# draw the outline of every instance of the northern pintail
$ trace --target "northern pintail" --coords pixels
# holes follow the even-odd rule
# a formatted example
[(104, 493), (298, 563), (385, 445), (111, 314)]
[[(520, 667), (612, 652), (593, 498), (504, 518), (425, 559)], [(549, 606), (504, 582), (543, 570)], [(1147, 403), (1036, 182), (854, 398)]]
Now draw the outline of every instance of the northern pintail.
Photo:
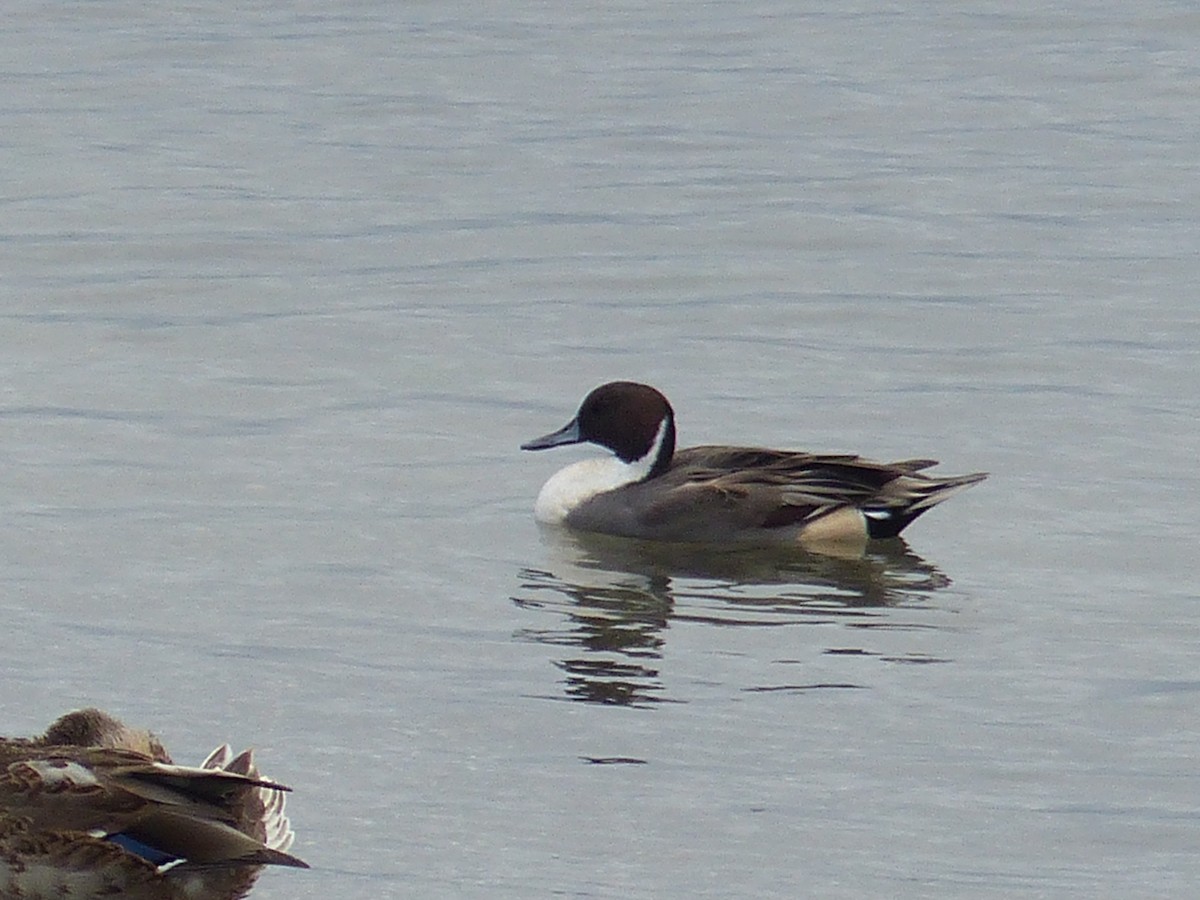
[(557, 471), (543, 486), (535, 504), (537, 520), (581, 530), (635, 538), (678, 542), (839, 544), (894, 537), (925, 511), (986, 477), (986, 472), (939, 479), (923, 473), (937, 461), (921, 458), (881, 464), (853, 455), (826, 455), (738, 446), (700, 446), (675, 451), (676, 429), (673, 408), (662, 393), (646, 384), (620, 381), (603, 384), (587, 395), (575, 416), (564, 428), (521, 445), (527, 451), (591, 441), (612, 451), (615, 456), (582, 460)]
[(283, 786), (261, 775), (249, 750), (235, 757), (227, 744), (218, 748), (198, 767), (175, 765), (153, 734), (129, 727), (99, 710), (85, 709), (62, 716), (38, 739), (0, 739), (0, 897), (30, 900), (78, 900), (114, 896), (129, 900), (235, 900), (247, 895), (265, 864), (308, 868), (304, 862), (286, 852), (294, 836), (284, 811)]

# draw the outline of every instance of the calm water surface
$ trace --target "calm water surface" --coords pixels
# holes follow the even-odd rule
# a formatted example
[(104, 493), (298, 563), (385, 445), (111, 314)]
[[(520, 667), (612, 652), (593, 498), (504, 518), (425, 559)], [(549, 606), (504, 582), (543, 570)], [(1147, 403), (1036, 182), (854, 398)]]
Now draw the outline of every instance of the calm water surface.
[[(267, 772), (297, 788), (289, 807), (310, 872), (268, 872), (255, 897), (1187, 897), (1199, 880), (1197, 478), (1199, 222), (1200, 14), (1179, 3), (954, 4), (899, 10), (888, 5), (696, 4), (391, 4), (45, 4), (16, 0), (3, 13), (0, 109), (0, 403), (3, 731), (33, 733), (65, 709), (95, 703), (158, 730), (179, 759), (197, 759), (220, 740), (257, 747)], [(519, 442), (563, 424), (587, 389), (616, 376), (655, 382), (675, 400), (683, 443), (740, 441), (887, 457), (939, 456), (948, 472), (991, 470), (992, 478), (860, 559), (670, 550), (539, 532), (530, 509), (541, 480), (585, 451), (520, 455)]]

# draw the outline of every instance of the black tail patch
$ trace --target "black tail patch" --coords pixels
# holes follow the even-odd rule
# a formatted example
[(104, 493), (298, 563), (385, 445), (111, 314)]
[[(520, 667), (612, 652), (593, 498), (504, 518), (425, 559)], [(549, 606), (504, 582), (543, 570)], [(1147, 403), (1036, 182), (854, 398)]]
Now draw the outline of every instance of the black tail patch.
[(908, 509), (901, 509), (885, 507), (865, 507), (863, 513), (866, 523), (867, 532), (869, 539), (885, 539), (898, 536), (900, 532), (930, 507), (924, 507), (915, 511)]

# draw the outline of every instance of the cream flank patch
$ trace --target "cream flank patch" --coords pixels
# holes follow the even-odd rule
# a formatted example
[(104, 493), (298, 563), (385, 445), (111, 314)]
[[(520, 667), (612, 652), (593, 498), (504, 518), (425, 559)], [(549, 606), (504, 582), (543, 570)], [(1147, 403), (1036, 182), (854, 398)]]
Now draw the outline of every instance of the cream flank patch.
[(798, 536), (799, 543), (803, 546), (830, 544), (854, 545), (865, 544), (867, 537), (866, 523), (862, 512), (855, 507), (843, 507), (816, 519), (802, 529)]

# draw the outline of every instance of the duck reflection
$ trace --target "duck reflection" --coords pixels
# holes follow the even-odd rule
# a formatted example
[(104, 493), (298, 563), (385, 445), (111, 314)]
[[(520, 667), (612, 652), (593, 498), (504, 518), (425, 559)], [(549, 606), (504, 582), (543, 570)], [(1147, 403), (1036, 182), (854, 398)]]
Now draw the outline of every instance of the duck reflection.
[[(552, 609), (565, 615), (565, 624), (521, 630), (519, 637), (583, 652), (554, 662), (566, 675), (566, 692), (569, 699), (595, 703), (638, 706), (660, 701), (662, 688), (654, 661), (659, 659), (671, 612), (670, 579), (664, 576), (644, 577), (630, 572), (623, 581), (620, 572), (596, 570), (602, 577), (585, 582), (577, 577), (555, 574), (564, 570), (555, 567), (556, 571), (523, 569), (520, 575), (522, 596), (512, 598), (519, 606)], [(603, 574), (614, 576), (605, 583)]]
[(875, 543), (866, 554), (842, 557), (810, 553), (794, 548), (754, 548), (732, 549), (648, 542), (548, 528), (543, 531), (548, 557), (545, 567), (525, 567), (519, 572), (519, 592), (511, 599), (520, 607), (558, 613), (555, 622), (519, 630), (517, 638), (562, 647), (565, 655), (554, 663), (565, 673), (566, 700), (626, 706), (648, 706), (666, 701), (658, 665), (671, 621), (734, 626), (770, 626), (837, 621), (861, 627), (884, 626), (887, 607), (920, 604), (924, 596), (948, 586), (951, 581), (934, 566), (914, 554), (901, 538)]

